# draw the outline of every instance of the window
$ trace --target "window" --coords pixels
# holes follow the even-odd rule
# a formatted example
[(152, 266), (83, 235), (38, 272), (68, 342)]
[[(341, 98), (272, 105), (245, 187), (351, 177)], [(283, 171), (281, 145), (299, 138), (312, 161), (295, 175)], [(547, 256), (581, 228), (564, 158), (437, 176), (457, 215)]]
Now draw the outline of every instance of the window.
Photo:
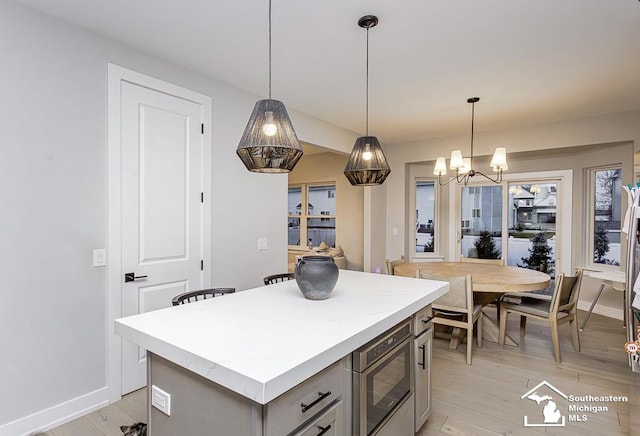
[(499, 259), (502, 255), (502, 208), (503, 202), (501, 185), (493, 185), (491, 186), (465, 186), (461, 188), (461, 235), (460, 248), (462, 257), (467, 257), (489, 259)]
[(558, 181), (521, 181), (508, 183), (508, 212), (507, 216), (508, 224), (508, 265), (517, 266), (539, 270), (554, 276), (555, 269), (556, 237), (557, 195)]
[(299, 246), (318, 246), (322, 241), (331, 246), (335, 246), (336, 215), (335, 182), (315, 185), (308, 184), (289, 186), (288, 195), (288, 244)]
[(621, 258), (620, 238), (621, 228), (621, 216), (622, 210), (621, 206), (622, 196), (621, 167), (617, 166), (596, 168), (589, 170), (589, 180), (590, 186), (588, 191), (590, 195), (589, 202), (589, 230), (588, 253), (592, 253), (591, 258), (586, 260), (597, 266), (607, 265), (619, 266)]
[(434, 181), (416, 180), (415, 199), (416, 214), (415, 215), (415, 240), (414, 253), (433, 253), (435, 250), (435, 207), (436, 193)]

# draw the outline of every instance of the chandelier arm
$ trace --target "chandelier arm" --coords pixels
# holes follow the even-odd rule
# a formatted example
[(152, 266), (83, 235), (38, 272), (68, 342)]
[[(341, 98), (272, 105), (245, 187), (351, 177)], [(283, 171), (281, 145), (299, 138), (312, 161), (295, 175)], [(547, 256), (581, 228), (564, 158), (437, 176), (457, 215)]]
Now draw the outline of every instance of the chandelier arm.
[(502, 170), (499, 170), (497, 175), (495, 179), (479, 171), (476, 171), (475, 174), (479, 174), (486, 178), (494, 183), (498, 184), (502, 182)]

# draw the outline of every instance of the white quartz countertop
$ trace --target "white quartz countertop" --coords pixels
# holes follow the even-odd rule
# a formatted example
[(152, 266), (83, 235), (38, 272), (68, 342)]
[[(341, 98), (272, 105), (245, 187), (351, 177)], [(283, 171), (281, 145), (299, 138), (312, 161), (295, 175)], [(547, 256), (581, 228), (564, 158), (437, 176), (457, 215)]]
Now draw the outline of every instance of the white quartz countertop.
[(115, 320), (115, 331), (117, 335), (189, 370), (261, 404), (265, 404), (337, 361), (432, 302), (447, 291), (448, 285), (442, 282), (345, 270), (340, 270), (339, 280), (329, 299), (317, 301), (304, 299), (294, 280)]

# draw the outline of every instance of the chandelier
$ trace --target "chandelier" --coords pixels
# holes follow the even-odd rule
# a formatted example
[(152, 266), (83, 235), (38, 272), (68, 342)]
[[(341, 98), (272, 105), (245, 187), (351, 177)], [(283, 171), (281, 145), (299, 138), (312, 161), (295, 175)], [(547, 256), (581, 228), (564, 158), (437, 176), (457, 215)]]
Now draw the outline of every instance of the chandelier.
[(497, 173), (495, 179), (479, 171), (474, 170), (473, 165), (473, 149), (474, 127), (475, 103), (479, 101), (479, 97), (471, 97), (466, 101), (472, 104), (471, 138), (470, 151), (470, 158), (463, 157), (461, 150), (453, 150), (451, 153), (449, 168), (457, 173), (443, 184), (442, 176), (446, 175), (447, 171), (446, 161), (444, 157), (438, 157), (435, 164), (433, 173), (438, 176), (438, 181), (441, 187), (455, 180), (458, 184), (467, 185), (471, 178), (476, 175), (480, 175), (497, 184), (502, 182), (503, 171), (508, 169), (506, 158), (506, 147), (497, 147), (494, 152), (490, 165), (493, 171)]

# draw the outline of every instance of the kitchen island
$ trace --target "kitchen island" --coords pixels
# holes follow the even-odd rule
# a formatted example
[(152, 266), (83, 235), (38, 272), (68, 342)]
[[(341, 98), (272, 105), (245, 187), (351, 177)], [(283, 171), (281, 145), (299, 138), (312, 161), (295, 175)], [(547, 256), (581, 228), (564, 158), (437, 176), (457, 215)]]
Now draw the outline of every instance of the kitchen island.
[(117, 320), (115, 330), (118, 335), (149, 351), (148, 376), (149, 396), (154, 385), (172, 396), (170, 416), (166, 416), (153, 407), (149, 408), (149, 436), (203, 434), (247, 435), (286, 434), (302, 426), (301, 417), (287, 417), (286, 406), (281, 413), (283, 399), (300, 403), (296, 393), (302, 386), (309, 387), (312, 396), (306, 403), (311, 404), (319, 393), (313, 391), (325, 383), (339, 385), (339, 393), (316, 402), (319, 411), (337, 401), (345, 414), (334, 434), (350, 434), (351, 392), (351, 367), (350, 356), (352, 352), (430, 304), (448, 290), (447, 284), (441, 282), (342, 270), (334, 291), (328, 299), (319, 301), (306, 300), (299, 291), (295, 280), (239, 292), (222, 297), (156, 311)]

